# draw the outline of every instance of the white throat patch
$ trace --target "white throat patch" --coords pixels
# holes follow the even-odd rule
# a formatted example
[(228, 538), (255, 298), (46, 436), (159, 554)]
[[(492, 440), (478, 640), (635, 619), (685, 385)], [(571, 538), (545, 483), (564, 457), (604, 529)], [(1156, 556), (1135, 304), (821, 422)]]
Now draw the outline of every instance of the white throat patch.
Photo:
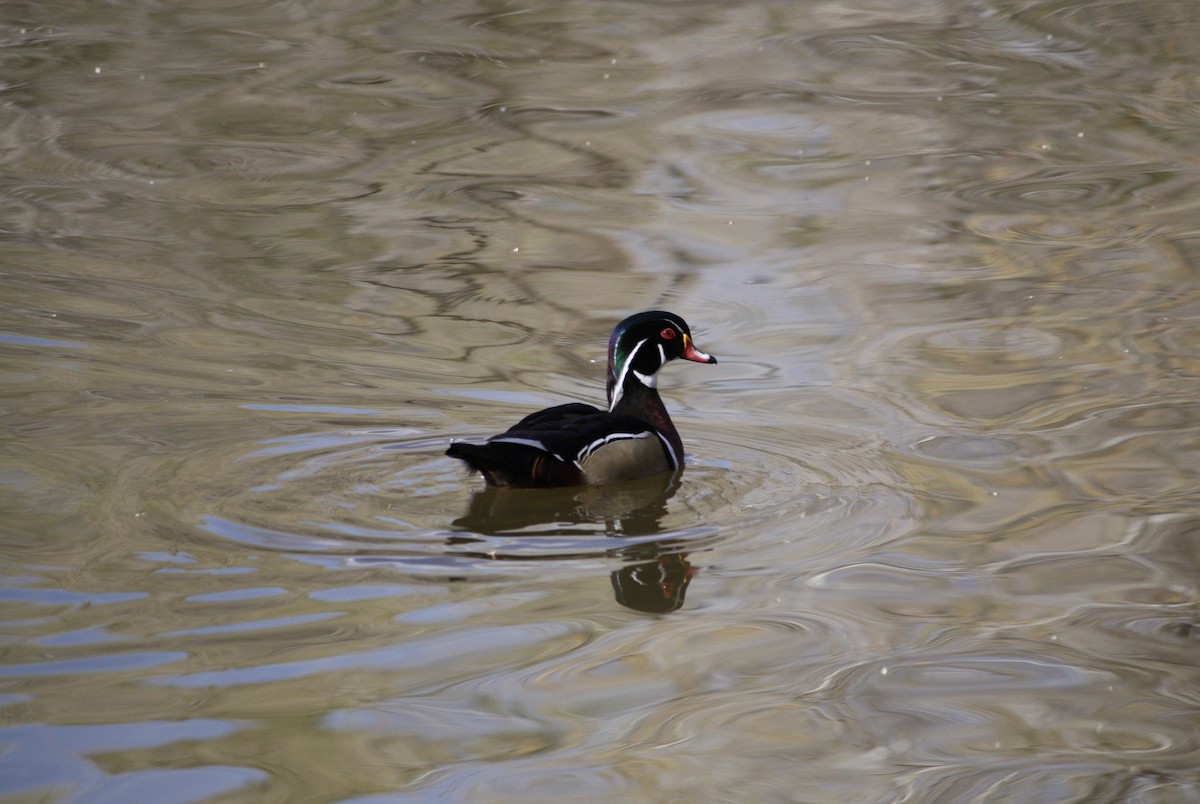
[(633, 374), (646, 386), (650, 388), (656, 388), (657, 380), (657, 373), (648, 376), (634, 370)]

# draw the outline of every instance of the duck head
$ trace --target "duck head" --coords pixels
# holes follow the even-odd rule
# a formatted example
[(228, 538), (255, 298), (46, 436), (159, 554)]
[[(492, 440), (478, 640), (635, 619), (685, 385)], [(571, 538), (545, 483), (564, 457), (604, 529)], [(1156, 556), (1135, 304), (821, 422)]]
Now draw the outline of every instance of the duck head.
[(680, 358), (702, 363), (717, 364), (717, 359), (695, 348), (687, 323), (677, 315), (664, 311), (648, 311), (631, 316), (617, 325), (612, 334), (609, 345), (607, 390), (610, 411), (614, 409), (628, 391), (638, 389), (656, 389), (658, 371), (669, 361)]

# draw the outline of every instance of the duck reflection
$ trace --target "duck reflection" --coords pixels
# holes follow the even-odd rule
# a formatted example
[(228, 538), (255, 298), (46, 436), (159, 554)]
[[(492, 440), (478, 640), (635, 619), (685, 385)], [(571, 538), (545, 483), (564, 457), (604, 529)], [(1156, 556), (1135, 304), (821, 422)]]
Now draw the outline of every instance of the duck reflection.
[[(678, 473), (663, 475), (625, 483), (553, 489), (509, 489), (488, 486), (474, 494), (465, 514), (452, 522), (455, 529), (488, 536), (596, 536), (598, 524), (608, 537), (648, 537), (664, 532), (661, 524), (669, 501), (678, 489)], [(606, 551), (607, 555), (635, 562), (610, 573), (616, 601), (625, 607), (649, 613), (668, 613), (683, 606), (686, 589), (695, 571), (680, 551), (680, 539), (626, 546)], [(467, 544), (480, 541), (467, 533), (447, 538), (447, 544)]]
[[(611, 583), (618, 603), (629, 608), (649, 613), (668, 613), (676, 610), (683, 606), (687, 586), (696, 570), (686, 559), (686, 553), (656, 554), (654, 559), (629, 565), (611, 573)], [(654, 554), (661, 550), (660, 546), (651, 544), (621, 551), (626, 558), (638, 558), (639, 548), (653, 548), (645, 552)]]
[(662, 533), (661, 521), (666, 513), (667, 503), (679, 489), (676, 475), (664, 473), (656, 477), (614, 484), (543, 489), (513, 489), (488, 486), (474, 493), (466, 513), (452, 523), (456, 528), (486, 535), (512, 535), (516, 532), (534, 532), (552, 527), (557, 535), (577, 533), (595, 534), (597, 524), (603, 524), (608, 536), (642, 536)]

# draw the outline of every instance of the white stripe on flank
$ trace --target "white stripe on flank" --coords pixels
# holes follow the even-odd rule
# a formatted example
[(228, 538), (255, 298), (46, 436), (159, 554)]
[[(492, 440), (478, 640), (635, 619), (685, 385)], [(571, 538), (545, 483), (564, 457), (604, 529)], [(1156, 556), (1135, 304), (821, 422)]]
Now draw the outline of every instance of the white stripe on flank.
[(681, 463), (676, 455), (673, 447), (665, 436), (661, 433), (655, 431), (655, 433), (663, 444), (670, 460), (673, 470), (678, 469), (681, 465)]
[(559, 461), (563, 461), (562, 456), (557, 453), (551, 451), (541, 442), (537, 440), (515, 437), (502, 437), (489, 438), (489, 443), (499, 442), (508, 443), (531, 447), (547, 453), (551, 455)]
[(497, 442), (510, 443), (533, 447), (546, 452), (549, 452), (548, 448), (541, 442), (534, 439), (501, 436), (488, 439), (492, 442)]
[(642, 439), (647, 438), (652, 434), (647, 431), (636, 433), (613, 433), (592, 442), (580, 450), (576, 455), (575, 464), (582, 469), (582, 462), (586, 460), (592, 452), (614, 441), (633, 439)]

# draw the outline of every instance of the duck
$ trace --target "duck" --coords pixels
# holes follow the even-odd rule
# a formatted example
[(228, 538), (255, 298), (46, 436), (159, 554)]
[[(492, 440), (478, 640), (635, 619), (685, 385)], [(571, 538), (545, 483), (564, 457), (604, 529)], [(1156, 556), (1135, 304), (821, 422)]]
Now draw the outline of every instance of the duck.
[(688, 325), (681, 317), (668, 311), (654, 310), (635, 314), (618, 323), (609, 340), (607, 371), (607, 410), (579, 402), (558, 405), (528, 415), (503, 433), (488, 438), (484, 444), (453, 442), (445, 454), (464, 461), (472, 473), (479, 472), (488, 486), (507, 488), (544, 488), (609, 484), (639, 479), (666, 472), (678, 472), (684, 465), (683, 443), (657, 390), (658, 372), (670, 361), (680, 358), (699, 363), (716, 364), (718, 359), (696, 348)]

